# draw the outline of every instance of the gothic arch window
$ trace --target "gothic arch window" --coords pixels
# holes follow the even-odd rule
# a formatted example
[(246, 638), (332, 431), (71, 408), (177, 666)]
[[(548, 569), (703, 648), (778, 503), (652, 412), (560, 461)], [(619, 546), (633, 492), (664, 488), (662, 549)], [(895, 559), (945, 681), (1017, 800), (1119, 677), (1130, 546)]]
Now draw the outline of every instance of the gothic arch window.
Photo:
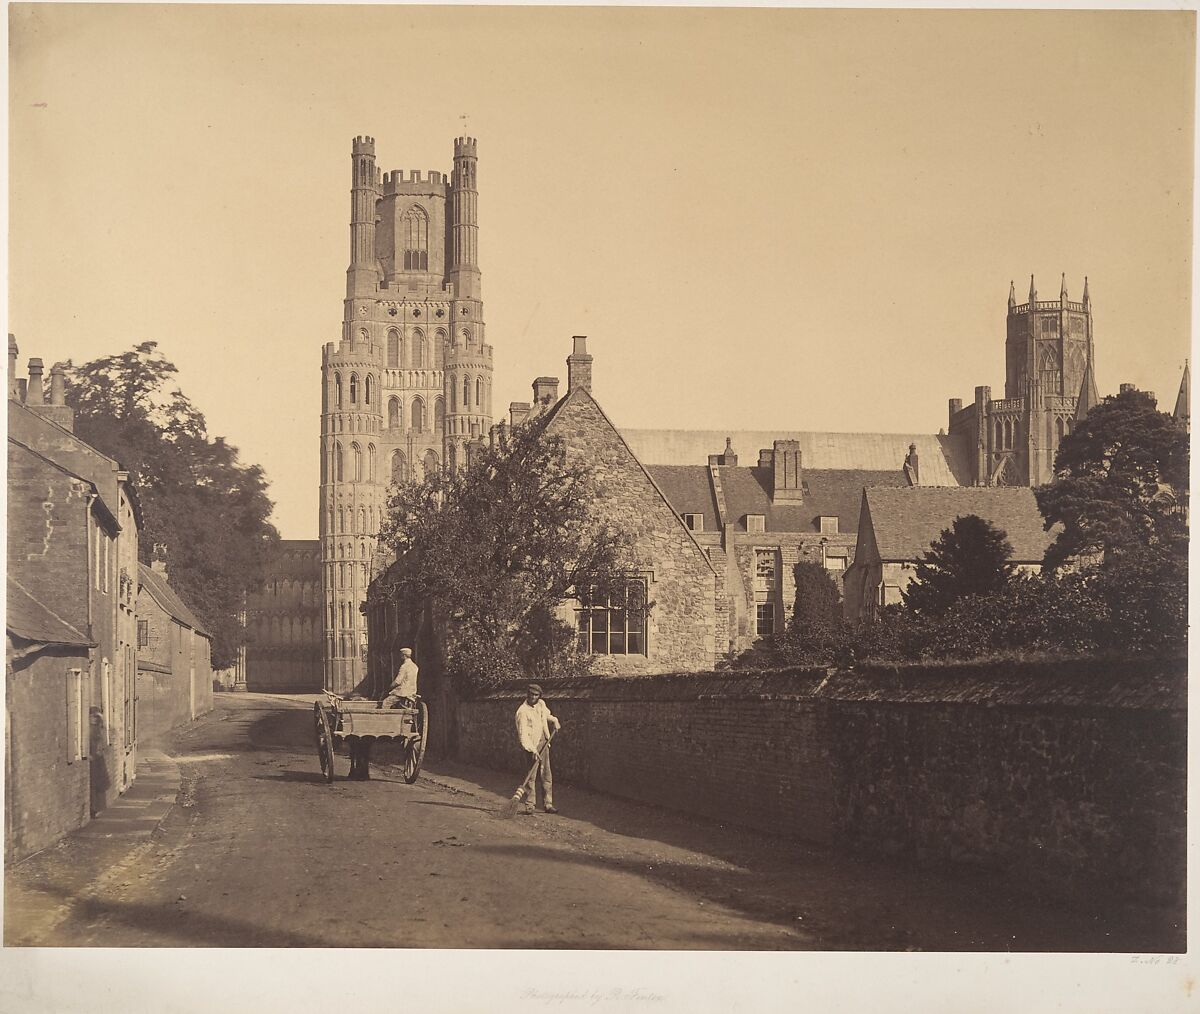
[(1060, 417), (1056, 417), (1055, 422), (1055, 446), (1061, 443), (1063, 437), (1064, 427), (1064, 420)]
[(419, 397), (415, 397), (412, 403), (411, 414), (411, 424), (413, 429), (419, 432), (424, 431), (426, 422), (424, 401)]
[(372, 394), (373, 378), (369, 373), (365, 378), (364, 389), (364, 404), (368, 406), (372, 405)]
[(445, 330), (439, 328), (435, 333), (433, 350), (434, 358), (433, 367), (436, 369), (444, 368), (445, 362), (445, 356), (446, 334)]
[(994, 436), (993, 441), (995, 446), (998, 447), (1002, 446), (1003, 428), (1003, 424), (1001, 420), (997, 419), (994, 424)]
[(470, 401), (470, 381), (468, 377), (464, 376), (463, 382), (462, 406), (464, 411), (468, 410)]
[(372, 443), (368, 445), (368, 477), (369, 481), (374, 482), (376, 478), (376, 446)]
[(370, 344), (370, 337), (369, 332), (365, 329), (359, 329), (358, 335), (360, 342), (366, 344)]
[(358, 379), (356, 374), (351, 373), (349, 381), (349, 401), (351, 405), (357, 404)]
[(368, 510), (368, 531), (373, 537), (376, 532), (375, 512), (373, 505)]
[(335, 407), (339, 410), (342, 406), (342, 386), (340, 374), (336, 373), (334, 375), (335, 399)]
[(370, 162), (366, 158), (359, 161), (359, 182), (362, 184), (370, 185)]
[(344, 509), (339, 508), (338, 513), (338, 526), (337, 531), (339, 534), (345, 530), (345, 516)]
[(361, 482), (363, 478), (362, 457), (363, 457), (361, 448), (356, 442), (352, 444), (353, 478), (353, 482)]
[(423, 467), (425, 476), (428, 477), (436, 473), (439, 466), (439, 459), (437, 454), (434, 450), (430, 449), (425, 454), (423, 458)]
[(482, 378), (476, 378), (476, 398), (475, 402), (477, 409), (482, 407), (483, 403), (483, 383)]
[(413, 358), (412, 367), (418, 369), (423, 369), (428, 365), (426, 361), (426, 341), (422, 331), (416, 330), (413, 335), (412, 348), (412, 354)]
[(1013, 424), (1012, 420), (1005, 420), (1005, 447), (1008, 448), (1015, 446), (1013, 440)]
[(406, 212), (401, 221), (401, 237), (404, 250), (403, 261), (405, 270), (428, 271), (428, 231), (429, 223), (428, 216), (420, 205), (414, 205)]
[(445, 402), (443, 397), (440, 396), (435, 399), (434, 406), (434, 415), (435, 431), (440, 433), (444, 431), (445, 415)]
[(399, 429), (401, 426), (401, 419), (402, 409), (400, 399), (393, 397), (389, 399), (388, 412), (388, 427), (394, 429)]
[(342, 482), (344, 474), (344, 458), (343, 449), (340, 443), (335, 443), (335, 481)]
[(388, 330), (387, 335), (387, 366), (390, 368), (401, 368), (401, 339), (398, 330), (393, 328)]
[(457, 376), (451, 375), (449, 386), (450, 392), (450, 409), (451, 413), (457, 412)]
[(466, 350), (470, 350), (472, 346), (472, 337), (470, 329), (461, 329), (460, 335)]
[(405, 455), (402, 451), (397, 450), (392, 453), (390, 466), (391, 476), (391, 481), (395, 483), (400, 483), (405, 481), (407, 477), (407, 463)]

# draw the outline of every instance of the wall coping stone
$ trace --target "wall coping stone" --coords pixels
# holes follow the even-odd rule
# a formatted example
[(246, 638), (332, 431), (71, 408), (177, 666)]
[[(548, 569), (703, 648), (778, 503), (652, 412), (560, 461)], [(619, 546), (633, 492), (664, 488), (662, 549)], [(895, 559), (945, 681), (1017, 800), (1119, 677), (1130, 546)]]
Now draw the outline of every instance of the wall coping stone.
[[(1187, 658), (1074, 659), (947, 664), (870, 665), (851, 670), (800, 668), (625, 676), (594, 676), (539, 679), (549, 700), (629, 701), (708, 700), (748, 700), (878, 702), (917, 705), (968, 705), (992, 707), (1052, 706), (1131, 710), (1187, 710)], [(475, 701), (509, 699), (516, 703), (524, 694), (526, 680), (519, 680), (464, 698)]]

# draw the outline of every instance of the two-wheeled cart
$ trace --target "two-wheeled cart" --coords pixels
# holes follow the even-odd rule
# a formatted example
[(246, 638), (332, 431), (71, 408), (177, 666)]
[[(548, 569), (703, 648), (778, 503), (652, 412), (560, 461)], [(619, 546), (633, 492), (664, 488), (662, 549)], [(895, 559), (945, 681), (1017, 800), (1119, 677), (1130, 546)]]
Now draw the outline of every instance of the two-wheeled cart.
[(428, 708), (418, 694), (406, 699), (410, 703), (392, 708), (381, 708), (376, 701), (345, 699), (329, 691), (325, 691), (325, 702), (319, 700), (313, 705), (318, 754), (322, 772), (327, 783), (333, 783), (335, 747), (340, 742), (352, 747), (357, 741), (374, 742), (392, 741), (402, 744), (403, 756), (401, 767), (405, 782), (411, 784), (417, 779), (424, 759), (428, 737)]

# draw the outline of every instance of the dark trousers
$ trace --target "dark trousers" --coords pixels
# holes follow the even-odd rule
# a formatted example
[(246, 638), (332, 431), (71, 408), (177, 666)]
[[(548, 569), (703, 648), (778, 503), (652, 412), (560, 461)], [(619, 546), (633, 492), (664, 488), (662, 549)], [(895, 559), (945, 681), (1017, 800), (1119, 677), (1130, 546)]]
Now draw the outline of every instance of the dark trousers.
[(349, 746), (351, 766), (349, 777), (354, 780), (366, 780), (370, 777), (369, 773), (371, 744), (370, 740), (365, 740), (355, 737), (350, 740)]

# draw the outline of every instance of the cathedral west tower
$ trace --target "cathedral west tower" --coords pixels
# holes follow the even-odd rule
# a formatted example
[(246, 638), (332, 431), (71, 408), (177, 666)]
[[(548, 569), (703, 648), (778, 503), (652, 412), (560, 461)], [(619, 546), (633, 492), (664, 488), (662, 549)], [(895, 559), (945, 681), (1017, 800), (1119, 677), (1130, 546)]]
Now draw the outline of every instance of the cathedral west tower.
[(322, 390), (320, 533), (323, 615), (324, 685), (338, 694), (362, 689), (367, 675), (365, 618), (359, 610), (372, 575), (375, 539), (386, 506), (388, 484), (419, 478), (432, 470), (464, 464), (473, 441), (487, 434), (492, 418), (492, 348), (486, 341), (478, 261), (477, 158), (475, 138), (455, 139), (452, 173), (393, 170), (381, 174), (376, 165), (374, 138), (358, 136), (352, 143), (350, 253), (341, 338), (322, 349)]

